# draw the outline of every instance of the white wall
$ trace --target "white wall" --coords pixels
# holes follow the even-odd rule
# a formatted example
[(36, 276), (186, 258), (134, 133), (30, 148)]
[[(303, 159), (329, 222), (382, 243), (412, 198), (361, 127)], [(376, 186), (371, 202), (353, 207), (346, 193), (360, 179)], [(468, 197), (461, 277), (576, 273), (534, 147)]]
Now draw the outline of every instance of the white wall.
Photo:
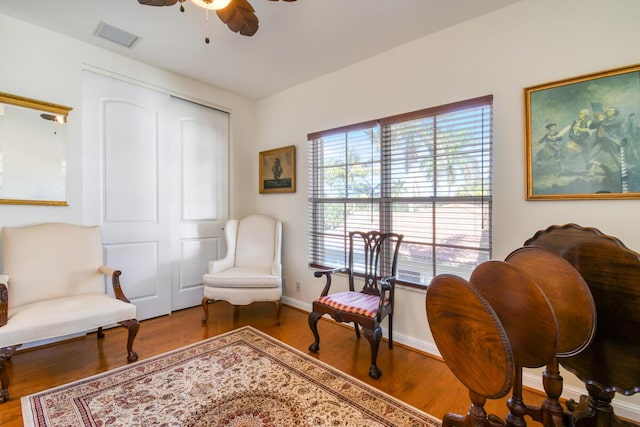
[[(67, 207), (0, 205), (0, 226), (15, 226), (48, 221), (83, 223), (82, 172), (82, 70), (87, 69), (126, 79), (164, 92), (231, 112), (231, 165), (237, 155), (233, 147), (238, 146), (245, 147), (253, 142), (253, 135), (255, 107), (254, 103), (238, 96), (89, 45), (5, 16), (0, 14), (0, 91), (73, 107), (68, 122), (67, 179)], [(231, 203), (233, 207), (237, 191), (236, 177), (231, 176)]]
[[(637, 226), (640, 200), (554, 201), (525, 201), (524, 105), (523, 88), (599, 71), (640, 63), (637, 47), (640, 41), (640, 3), (636, 0), (524, 0), (519, 3), (416, 41), (260, 101), (257, 113), (257, 151), (293, 144), (297, 147), (297, 190), (296, 194), (258, 195), (253, 191), (246, 195), (247, 199), (255, 199), (255, 210), (272, 214), (284, 220), (284, 267), (287, 286), (285, 292), (288, 303), (308, 309), (312, 300), (319, 295), (322, 285), (307, 267), (307, 194), (306, 135), (311, 132), (490, 94), (494, 94), (494, 217), (493, 258), (502, 259), (538, 230), (553, 224), (575, 223), (596, 227), (608, 234), (617, 236), (631, 248), (640, 251), (640, 233)], [(394, 335), (398, 340), (428, 351), (435, 351), (425, 315), (423, 292), (400, 288), (397, 296)], [(640, 419), (640, 397), (622, 398), (618, 396), (614, 402), (629, 402), (635, 406), (615, 409), (622, 415)], [(583, 389), (581, 382), (565, 373), (565, 388), (576, 393)], [(256, 153), (248, 149), (243, 162), (254, 164)], [(528, 383), (540, 387), (537, 373), (527, 376)], [(247, 185), (257, 186), (257, 172), (248, 178)], [(301, 292), (295, 290), (295, 281), (301, 282)]]

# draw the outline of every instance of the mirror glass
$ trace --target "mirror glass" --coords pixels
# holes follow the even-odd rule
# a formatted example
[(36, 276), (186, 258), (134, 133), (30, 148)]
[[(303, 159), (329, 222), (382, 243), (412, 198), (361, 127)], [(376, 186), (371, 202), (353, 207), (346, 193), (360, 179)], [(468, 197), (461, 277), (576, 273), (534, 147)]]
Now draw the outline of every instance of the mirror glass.
[(3, 93), (0, 92), (0, 203), (6, 204), (66, 205), (66, 146), (67, 130), (66, 119), (71, 108), (59, 105)]

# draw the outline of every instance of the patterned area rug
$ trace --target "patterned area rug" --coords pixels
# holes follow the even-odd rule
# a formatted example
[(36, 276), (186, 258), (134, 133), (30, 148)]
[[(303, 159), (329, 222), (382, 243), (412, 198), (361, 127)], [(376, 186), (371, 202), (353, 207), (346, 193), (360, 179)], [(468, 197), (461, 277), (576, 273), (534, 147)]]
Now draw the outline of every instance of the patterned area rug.
[(235, 426), (240, 427), (263, 426), (421, 426), (440, 427), (439, 420), (321, 362), (251, 327), (245, 327), (189, 346), (98, 375), (22, 398), (23, 419), (26, 426)]

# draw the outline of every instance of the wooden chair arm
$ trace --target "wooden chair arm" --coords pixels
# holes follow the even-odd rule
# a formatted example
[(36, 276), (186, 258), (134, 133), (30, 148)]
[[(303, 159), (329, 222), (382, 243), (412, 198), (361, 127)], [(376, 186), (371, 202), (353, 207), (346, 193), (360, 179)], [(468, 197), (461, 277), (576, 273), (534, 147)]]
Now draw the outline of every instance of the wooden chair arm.
[[(378, 322), (382, 322), (382, 315), (384, 306), (387, 305), (393, 309), (396, 277), (394, 276), (390, 276), (381, 279), (380, 284), (380, 297), (378, 310), (377, 312)], [(386, 295), (388, 292), (388, 298)]]
[(111, 276), (112, 280), (112, 285), (114, 293), (117, 299), (125, 302), (130, 303), (130, 301), (125, 295), (121, 287), (119, 278), (122, 272), (111, 267), (103, 265), (99, 267), (99, 271), (108, 276)]
[(0, 327), (6, 325), (8, 321), (8, 291), (6, 283), (0, 283)]
[(382, 278), (380, 283), (381, 291), (382, 295), (385, 291), (393, 291), (395, 287), (396, 276), (390, 276), (388, 277)]
[(326, 281), (325, 286), (322, 291), (320, 296), (326, 296), (330, 289), (332, 281), (332, 275), (340, 273), (349, 273), (350, 269), (348, 268), (334, 268), (336, 269), (319, 270), (314, 272), (314, 277), (319, 278), (324, 275), (326, 277)]

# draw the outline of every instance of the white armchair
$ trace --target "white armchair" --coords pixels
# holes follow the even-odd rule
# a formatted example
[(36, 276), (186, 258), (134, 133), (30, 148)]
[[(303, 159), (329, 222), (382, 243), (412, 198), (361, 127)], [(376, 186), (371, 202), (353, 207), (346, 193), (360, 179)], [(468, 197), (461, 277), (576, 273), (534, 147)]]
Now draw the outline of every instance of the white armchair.
[(282, 222), (266, 215), (251, 215), (241, 220), (231, 219), (225, 225), (226, 256), (222, 259), (209, 262), (209, 273), (203, 275), (203, 295), (202, 305), (204, 312), (203, 324), (207, 322), (209, 314), (209, 304), (218, 301), (226, 301), (234, 305), (246, 305), (256, 302), (273, 302), (276, 307), (276, 325), (280, 325), (280, 311), (282, 291), (282, 266), (281, 262)]
[[(130, 363), (139, 358), (133, 350), (133, 342), (139, 329), (135, 305), (131, 304), (122, 291), (119, 280), (121, 272), (103, 264), (103, 251), (99, 226), (88, 227), (70, 224), (48, 223), (22, 227), (3, 227), (2, 234), (4, 274), (0, 274), (0, 402), (7, 401), (9, 378), (4, 365), (22, 344), (85, 332), (97, 329), (99, 338), (103, 337), (102, 327), (119, 323), (128, 329), (127, 358)], [(105, 291), (105, 275), (112, 280), (114, 298)]]

